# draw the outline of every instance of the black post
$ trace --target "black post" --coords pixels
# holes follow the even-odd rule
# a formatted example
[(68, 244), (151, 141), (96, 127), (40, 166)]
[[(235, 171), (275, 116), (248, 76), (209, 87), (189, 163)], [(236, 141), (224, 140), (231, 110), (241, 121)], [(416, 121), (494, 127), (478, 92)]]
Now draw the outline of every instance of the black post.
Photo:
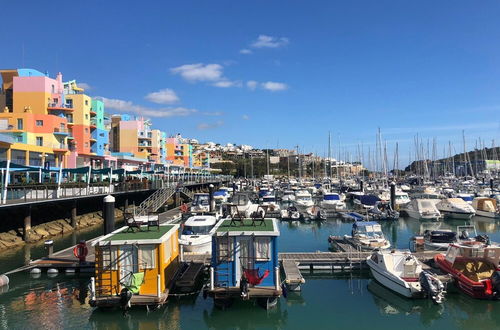
[(113, 196), (109, 195), (104, 198), (104, 207), (103, 211), (104, 221), (104, 233), (105, 235), (110, 233), (114, 231), (115, 221), (115, 211), (114, 213), (115, 205), (115, 199)]
[(493, 194), (493, 190), (494, 182), (493, 178), (490, 178), (490, 188)]
[(396, 184), (393, 182), (391, 182), (390, 187), (390, 192), (391, 206), (394, 211), (396, 208)]
[(363, 188), (364, 190), (363, 184), (364, 184), (362, 179), (361, 181), (360, 179), (360, 191), (363, 192), (364, 191)]
[(214, 186), (215, 185), (211, 184), (209, 186), (209, 212), (213, 212), (214, 210), (214, 204), (213, 206), (214, 201), (213, 196), (214, 190)]

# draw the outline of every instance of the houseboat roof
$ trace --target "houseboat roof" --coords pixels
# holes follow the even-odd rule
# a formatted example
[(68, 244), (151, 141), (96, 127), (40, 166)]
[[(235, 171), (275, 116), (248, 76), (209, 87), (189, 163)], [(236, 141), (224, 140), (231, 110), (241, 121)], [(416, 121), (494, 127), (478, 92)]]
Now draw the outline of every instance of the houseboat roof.
[(116, 230), (109, 234), (102, 237), (94, 242), (93, 245), (119, 245), (142, 244), (160, 244), (170, 238), (178, 229), (180, 225), (159, 225), (159, 231), (157, 226), (149, 230), (144, 226), (141, 231), (135, 230), (133, 232), (127, 231), (128, 227), (125, 226)]
[(231, 224), (231, 219), (226, 219), (221, 221), (215, 226), (213, 230), (214, 235), (219, 236), (229, 235), (230, 236), (279, 236), (280, 234), (277, 224), (275, 219), (264, 219), (262, 224), (259, 219), (255, 221), (255, 225), (252, 224), (252, 219), (247, 218), (242, 220), (243, 223), (241, 225), (239, 219), (235, 219), (236, 224)]

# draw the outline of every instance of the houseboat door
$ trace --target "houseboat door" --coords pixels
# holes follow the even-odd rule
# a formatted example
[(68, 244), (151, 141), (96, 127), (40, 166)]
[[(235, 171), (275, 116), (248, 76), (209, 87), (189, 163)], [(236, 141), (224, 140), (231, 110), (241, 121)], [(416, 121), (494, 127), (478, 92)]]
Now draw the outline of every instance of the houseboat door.
[(254, 253), (253, 242), (252, 238), (248, 237), (237, 237), (236, 240), (235, 258), (236, 266), (235, 268), (236, 286), (239, 286), (240, 280), (243, 273), (243, 268), (250, 269), (254, 269), (254, 258), (255, 260)]
[(138, 272), (138, 254), (137, 250), (134, 246), (128, 245), (120, 246), (119, 266), (120, 272), (120, 278), (119, 282), (128, 285), (130, 284), (130, 279), (132, 274)]

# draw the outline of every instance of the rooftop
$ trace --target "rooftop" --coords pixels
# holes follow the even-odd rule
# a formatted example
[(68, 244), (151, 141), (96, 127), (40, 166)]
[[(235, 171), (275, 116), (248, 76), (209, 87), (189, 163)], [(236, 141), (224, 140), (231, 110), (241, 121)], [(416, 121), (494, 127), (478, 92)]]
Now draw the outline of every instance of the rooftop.
[(146, 226), (141, 227), (141, 231), (134, 227), (134, 231), (127, 231), (127, 226), (121, 228), (108, 235), (105, 236), (99, 241), (103, 243), (120, 244), (133, 244), (137, 243), (152, 244), (158, 244), (165, 240), (169, 238), (178, 227), (178, 225), (160, 225), (158, 231), (158, 227), (152, 227), (149, 231)]
[(263, 225), (258, 218), (253, 226), (252, 219), (248, 219), (238, 220), (240, 219), (235, 219), (236, 224), (231, 224), (231, 219), (226, 219), (220, 222), (215, 228), (215, 233), (218, 235), (223, 235), (227, 233), (232, 236), (237, 235), (248, 235), (252, 234), (262, 236), (279, 236), (279, 231), (276, 225), (275, 220), (271, 219), (264, 219)]

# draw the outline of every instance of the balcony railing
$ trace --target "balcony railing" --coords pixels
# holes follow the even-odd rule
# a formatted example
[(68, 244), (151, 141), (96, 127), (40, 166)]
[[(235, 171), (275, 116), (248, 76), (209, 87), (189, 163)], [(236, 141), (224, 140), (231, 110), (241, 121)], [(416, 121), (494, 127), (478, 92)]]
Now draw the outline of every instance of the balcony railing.
[(47, 107), (49, 108), (47, 109), (65, 110), (63, 109), (73, 110), (73, 106), (69, 104), (65, 104), (49, 103)]
[(68, 134), (69, 132), (67, 128), (57, 127), (55, 128), (54, 129), (54, 133), (57, 133)]

